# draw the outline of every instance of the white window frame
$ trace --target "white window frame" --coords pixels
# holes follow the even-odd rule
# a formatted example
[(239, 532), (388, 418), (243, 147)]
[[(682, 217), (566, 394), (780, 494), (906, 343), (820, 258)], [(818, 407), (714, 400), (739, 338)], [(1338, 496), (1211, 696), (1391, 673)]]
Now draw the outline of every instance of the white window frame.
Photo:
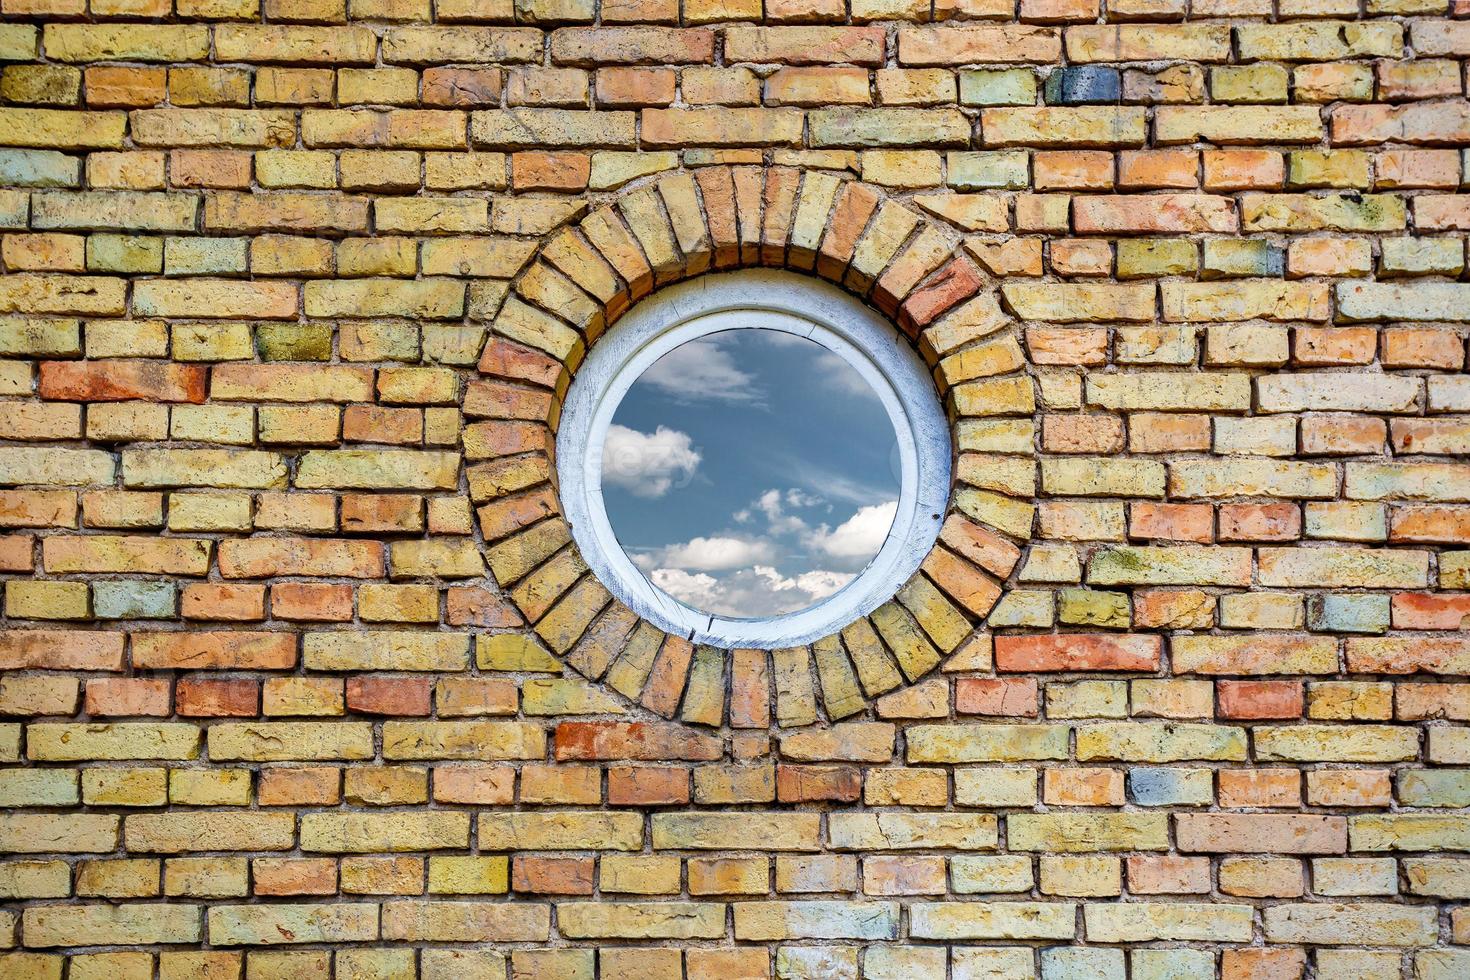
[[(669, 633), (722, 648), (778, 648), (803, 644), (833, 633), (890, 600), (917, 569), (937, 538), (951, 489), (951, 433), (930, 376), (909, 341), (890, 322), (856, 298), (823, 281), (779, 270), (754, 269), (700, 276), (662, 290), (642, 301), (595, 343), (568, 389), (557, 435), (557, 475), (562, 506), (584, 561), (613, 595), (640, 616)], [(627, 390), (660, 357), (684, 343), (721, 331), (753, 327), (778, 330), (810, 339), (838, 355), (870, 384), (887, 412), (896, 434), (900, 475), (900, 499), (889, 535), (869, 565), (841, 590), (801, 611), (756, 620), (724, 617), (697, 610), (656, 588), (628, 557), (611, 527), (602, 494), (602, 453), (607, 430)]]

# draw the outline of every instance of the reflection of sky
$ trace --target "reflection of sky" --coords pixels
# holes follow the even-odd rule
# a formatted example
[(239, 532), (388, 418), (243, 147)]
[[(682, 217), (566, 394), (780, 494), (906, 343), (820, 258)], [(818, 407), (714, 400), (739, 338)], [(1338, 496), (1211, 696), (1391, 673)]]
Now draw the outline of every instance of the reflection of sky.
[(721, 332), (683, 345), (661, 358), (633, 385), (615, 413), (604, 456), (604, 498), (610, 523), (627, 551), (658, 586), (695, 607), (726, 615), (767, 616), (801, 609), (839, 589), (874, 556), (889, 528), (899, 491), (894, 431), (882, 404), (864, 379), (838, 356), (812, 341), (766, 329)]

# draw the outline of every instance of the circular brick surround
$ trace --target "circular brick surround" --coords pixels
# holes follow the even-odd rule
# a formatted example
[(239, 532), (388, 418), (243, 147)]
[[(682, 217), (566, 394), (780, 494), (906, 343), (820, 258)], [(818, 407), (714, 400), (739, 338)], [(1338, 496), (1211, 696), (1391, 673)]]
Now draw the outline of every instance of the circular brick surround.
[[(981, 631), (1030, 539), (1035, 513), (1034, 382), (1014, 325), (978, 267), (962, 250), (959, 232), (861, 182), (787, 167), (711, 167), (667, 174), (628, 189), (543, 245), (506, 296), (464, 406), (471, 430), (465, 442), (490, 572), (550, 649), (572, 669), (665, 717), (706, 725), (768, 726), (773, 702), (778, 725), (799, 726), (860, 713), (871, 699), (921, 680), (938, 667), (965, 670), (990, 660), (990, 637)], [(749, 267), (782, 268), (832, 281), (879, 310), (931, 368), (950, 421), (955, 480), (939, 536), (913, 577), (876, 610), (807, 645), (771, 650), (723, 650), (665, 633), (626, 607), (586, 568), (556, 493), (553, 459), (563, 397), (590, 347), (634, 305), (669, 284), (707, 273)]]

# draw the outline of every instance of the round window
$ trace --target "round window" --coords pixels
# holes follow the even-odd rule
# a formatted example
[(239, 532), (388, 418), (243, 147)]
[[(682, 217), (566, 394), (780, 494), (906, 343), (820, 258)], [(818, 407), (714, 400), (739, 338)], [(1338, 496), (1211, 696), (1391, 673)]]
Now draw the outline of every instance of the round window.
[(937, 536), (949, 490), (950, 448), (946, 421), (924, 366), (893, 326), (855, 299), (824, 283), (780, 272), (752, 271), (706, 276), (660, 292), (641, 303), (595, 345), (568, 391), (558, 437), (559, 492), (583, 556), (598, 578), (632, 610), (668, 632), (723, 647), (777, 647), (801, 644), (836, 631), (885, 602), (912, 575)]

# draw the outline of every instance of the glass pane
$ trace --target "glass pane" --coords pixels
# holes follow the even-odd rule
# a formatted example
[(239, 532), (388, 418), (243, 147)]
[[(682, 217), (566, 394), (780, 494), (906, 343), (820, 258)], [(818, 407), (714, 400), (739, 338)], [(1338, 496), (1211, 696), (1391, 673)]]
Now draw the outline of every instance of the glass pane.
[(627, 553), (653, 584), (675, 598), (707, 613), (743, 618), (773, 617), (806, 608), (842, 589), (876, 556), (894, 520), (900, 485), (895, 433), (880, 399), (859, 373), (838, 355), (811, 340), (775, 330), (752, 328), (715, 333), (679, 346), (657, 361), (632, 385), (613, 417), (603, 453), (603, 494), (609, 522)]

